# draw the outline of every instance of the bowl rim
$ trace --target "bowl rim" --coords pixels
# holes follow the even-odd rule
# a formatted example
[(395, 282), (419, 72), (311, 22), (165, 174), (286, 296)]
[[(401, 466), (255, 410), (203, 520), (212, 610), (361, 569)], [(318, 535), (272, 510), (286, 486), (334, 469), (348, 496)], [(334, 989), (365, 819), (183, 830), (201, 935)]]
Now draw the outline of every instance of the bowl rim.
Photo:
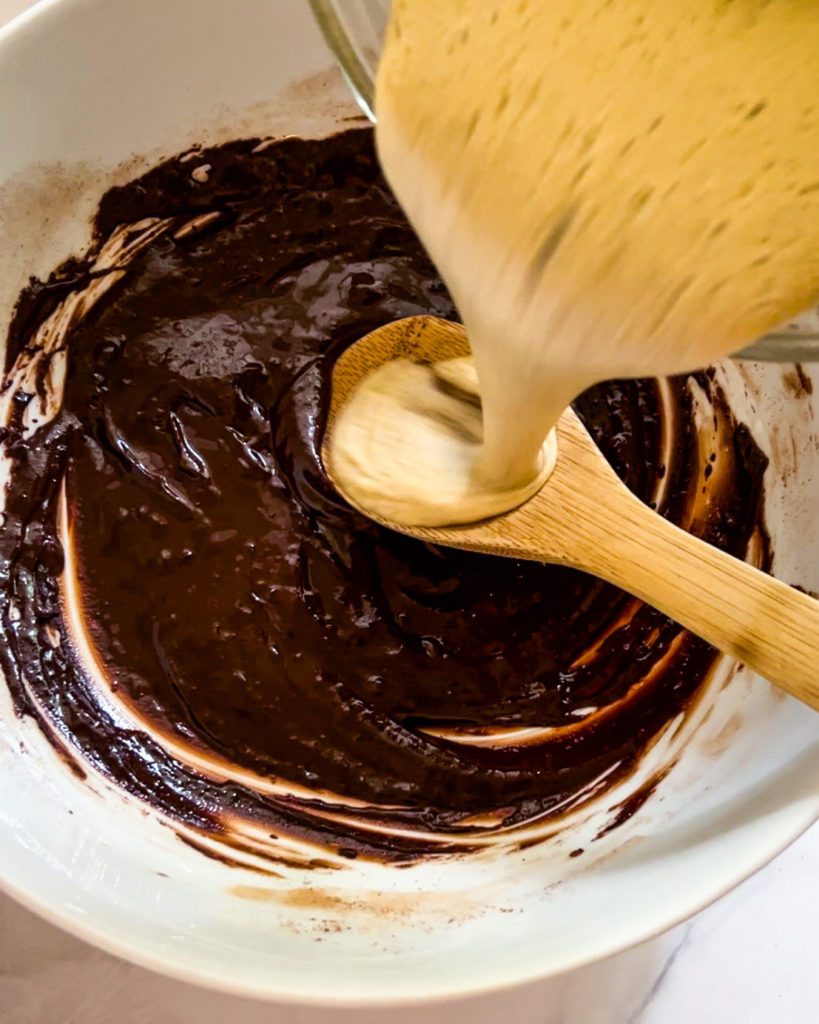
[(424, 990), (418, 993), (416, 984), (387, 994), (369, 990), (364, 983), (360, 990), (336, 994), (327, 994), (299, 986), (287, 987), (276, 980), (268, 984), (264, 980), (235, 982), (228, 974), (192, 964), (182, 955), (172, 959), (152, 955), (143, 945), (114, 936), (104, 926), (89, 924), (82, 913), (53, 907), (27, 890), (12, 883), (0, 872), (0, 890), (46, 922), (103, 951), (161, 975), (228, 995), (280, 1003), (288, 1002), (308, 1007), (337, 1009), (392, 1008), (419, 1006), (497, 993), (515, 987), (545, 981), (613, 957), (656, 938), (693, 917), (736, 888), (772, 861), (819, 820), (819, 801), (817, 797), (817, 806), (807, 811), (797, 828), (779, 840), (729, 881), (719, 881), (705, 890), (697, 901), (648, 931), (638, 929), (618, 942), (555, 966), (532, 970), (530, 960), (522, 960), (521, 965), (498, 976), (453, 984), (439, 983), (424, 976)]

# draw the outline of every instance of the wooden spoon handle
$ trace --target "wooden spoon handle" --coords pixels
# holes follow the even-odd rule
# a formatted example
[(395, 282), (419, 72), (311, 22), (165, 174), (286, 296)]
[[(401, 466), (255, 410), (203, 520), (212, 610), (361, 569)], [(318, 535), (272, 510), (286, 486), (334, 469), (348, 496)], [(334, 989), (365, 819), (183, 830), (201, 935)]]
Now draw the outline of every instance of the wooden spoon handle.
[(566, 560), (611, 582), (651, 604), (722, 651), (732, 656), (819, 711), (819, 601), (702, 541), (662, 518), (623, 488), (606, 504), (576, 498), (573, 503), (575, 543)]

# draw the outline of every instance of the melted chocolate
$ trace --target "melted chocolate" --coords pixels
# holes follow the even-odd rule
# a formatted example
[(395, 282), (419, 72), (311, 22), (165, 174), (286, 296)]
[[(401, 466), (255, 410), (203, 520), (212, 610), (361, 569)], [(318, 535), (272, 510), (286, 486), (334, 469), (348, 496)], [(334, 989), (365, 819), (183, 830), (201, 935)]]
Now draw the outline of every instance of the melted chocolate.
[[(477, 814), (508, 827), (547, 813), (632, 771), (645, 747), (693, 698), (714, 661), (714, 651), (656, 612), (608, 585), (568, 569), (438, 549), (378, 528), (351, 510), (331, 488), (318, 457), (332, 362), (347, 345), (379, 325), (418, 312), (455, 318), (451, 300), (380, 176), (367, 129), (320, 141), (289, 139), (255, 152), (254, 142), (233, 143), (191, 161), (173, 160), (103, 198), (96, 227), (101, 241), (120, 224), (155, 216), (172, 218), (171, 226), (131, 261), (124, 278), (70, 334), (68, 378), (61, 412), (27, 442), (11, 429), (5, 441), (15, 465), (1, 540), (2, 659), (19, 708), (39, 717), (61, 744), (173, 818), (211, 833), (228, 833), (227, 820), (238, 817), (343, 848), (388, 856), (451, 848), (439, 834), (472, 835)], [(657, 381), (614, 382), (588, 391), (575, 408), (628, 487), (649, 502), (663, 479), (661, 513), (740, 557), (759, 524), (763, 458), (745, 429), (736, 429), (716, 385), (706, 374), (698, 377), (729, 440), (711, 459), (700, 455), (687, 379), (670, 381), (672, 418), (665, 420)], [(56, 506), (64, 479), (85, 626), (115, 698), (136, 716), (134, 728), (117, 724), (67, 636)], [(43, 286), (34, 282), (19, 307), (10, 349), (15, 356), (61, 297), (88, 282), (87, 266), (73, 264)], [(265, 794), (250, 782), (216, 780), (167, 750), (168, 741), (291, 787), (290, 794)], [(467, 737), (521, 726), (555, 728), (529, 745), (499, 737), (493, 747), (463, 741)], [(356, 820), (332, 822), (325, 813), (332, 795)], [(673, 433), (673, 457), (663, 461), (662, 429)], [(198, 230), (177, 230), (196, 215), (208, 213)], [(207, 182), (190, 172), (200, 164), (211, 165)]]

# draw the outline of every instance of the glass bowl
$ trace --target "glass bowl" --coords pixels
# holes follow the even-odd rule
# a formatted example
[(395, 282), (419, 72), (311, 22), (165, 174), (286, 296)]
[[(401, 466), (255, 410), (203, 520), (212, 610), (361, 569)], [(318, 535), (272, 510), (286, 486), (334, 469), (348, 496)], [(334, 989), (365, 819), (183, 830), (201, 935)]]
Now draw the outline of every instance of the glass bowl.
[[(362, 110), (374, 122), (375, 77), (389, 14), (390, 0), (310, 0), (312, 9), (327, 43), (334, 54), (345, 78)], [(819, 361), (819, 309), (812, 309), (734, 354), (734, 358), (782, 363)]]

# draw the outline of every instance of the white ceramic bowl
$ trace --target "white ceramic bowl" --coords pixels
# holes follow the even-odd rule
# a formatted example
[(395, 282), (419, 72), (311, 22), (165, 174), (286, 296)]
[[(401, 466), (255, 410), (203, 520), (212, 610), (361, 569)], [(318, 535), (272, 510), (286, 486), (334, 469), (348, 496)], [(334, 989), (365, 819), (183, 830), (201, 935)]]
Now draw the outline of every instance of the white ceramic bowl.
[[(16, 718), (4, 688), (0, 688), (0, 875), (7, 890), (49, 919), (113, 952), (172, 975), (237, 992), (323, 1003), (387, 1003), (484, 990), (576, 967), (644, 939), (704, 906), (771, 858), (819, 816), (819, 717), (747, 674), (722, 666), (694, 717), (650, 752), (646, 773), (678, 752), (680, 761), (655, 795), (628, 823), (596, 842), (589, 842), (621, 792), (587, 811), (559, 838), (523, 853), (510, 851), (398, 871), (360, 864), (332, 877), (292, 872), (280, 882), (206, 858), (183, 844), (156, 816), (92, 775), (83, 784), (72, 776), (31, 721)], [(88, 220), (104, 188), (189, 145), (254, 134), (325, 133), (356, 111), (302, 0), (60, 0), (42, 3), (0, 33), (0, 318), (6, 323), (17, 293), (31, 274), (43, 274), (88, 242)], [(771, 456), (766, 507), (779, 576), (819, 590), (819, 536), (813, 525), (819, 502), (819, 459), (812, 398), (791, 396), (786, 368), (726, 364), (719, 372), (734, 406)], [(566, 852), (580, 845), (588, 854), (572, 861)]]

